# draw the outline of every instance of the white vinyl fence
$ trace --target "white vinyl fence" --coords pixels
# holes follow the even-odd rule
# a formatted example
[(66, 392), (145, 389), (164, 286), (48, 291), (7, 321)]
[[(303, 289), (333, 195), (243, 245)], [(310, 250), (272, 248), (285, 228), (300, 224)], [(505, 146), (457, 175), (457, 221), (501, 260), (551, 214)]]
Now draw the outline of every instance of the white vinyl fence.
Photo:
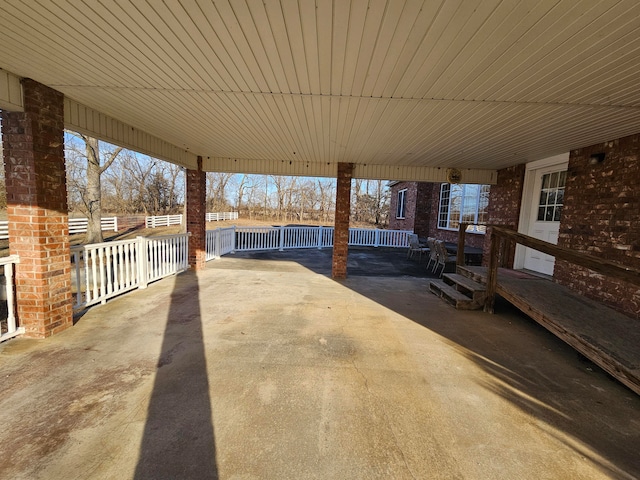
[(238, 220), (238, 212), (223, 212), (221, 213), (206, 213), (205, 218), (207, 222), (219, 221), (232, 220)]
[(110, 298), (137, 288), (146, 288), (148, 283), (188, 269), (188, 233), (157, 237), (138, 237), (132, 240), (126, 240), (74, 247), (71, 249), (73, 266), (74, 280), (73, 285), (76, 298), (74, 309), (84, 308), (99, 303), (104, 303)]
[[(146, 228), (154, 228), (164, 226), (181, 225), (183, 221), (183, 214), (179, 215), (148, 216), (147, 215), (145, 224)], [(205, 213), (205, 222), (232, 220), (238, 219), (238, 212), (223, 212), (219, 213)]]
[[(324, 248), (333, 246), (334, 232), (334, 227), (313, 227), (281, 226), (279, 227), (237, 227), (223, 228), (207, 231), (207, 240), (206, 244), (207, 260), (218, 258), (222, 255), (235, 251), (278, 250), (306, 248)], [(409, 247), (408, 236), (413, 232), (396, 230), (360, 229), (352, 228), (349, 232), (349, 245), (354, 246), (386, 247), (405, 248)]]
[[(88, 219), (86, 218), (69, 218), (69, 234), (85, 233), (87, 231)], [(102, 217), (101, 220), (101, 227), (102, 231), (111, 231), (118, 232), (118, 221), (117, 217)]]
[[(87, 230), (88, 218), (68, 218), (69, 226), (69, 234), (85, 233)], [(111, 231), (118, 232), (118, 221), (117, 217), (105, 217), (101, 219), (102, 231)], [(8, 221), (0, 221), (0, 240), (4, 240), (9, 239)]]
[(182, 225), (183, 215), (181, 214), (179, 215), (150, 216), (147, 216), (145, 223), (146, 228), (154, 228), (163, 226)]
[(24, 333), (24, 327), (17, 327), (14, 304), (15, 292), (14, 265), (20, 261), (17, 255), (12, 255), (0, 259), (0, 268), (2, 268), (4, 273), (3, 280), (4, 280), (3, 291), (0, 291), (0, 298), (6, 302), (7, 310), (7, 318), (0, 323), (1, 327), (0, 332), (0, 342)]

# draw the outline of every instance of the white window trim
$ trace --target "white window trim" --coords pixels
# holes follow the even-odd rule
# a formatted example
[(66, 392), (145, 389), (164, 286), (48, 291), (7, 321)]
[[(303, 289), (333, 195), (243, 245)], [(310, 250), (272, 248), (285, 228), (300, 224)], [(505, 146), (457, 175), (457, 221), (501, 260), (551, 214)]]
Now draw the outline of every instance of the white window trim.
[[(407, 188), (398, 191), (396, 210), (396, 219), (406, 219), (406, 196)], [(398, 216), (398, 211), (400, 211), (402, 215), (403, 216)], [(401, 201), (401, 197), (402, 199), (402, 203), (400, 203)], [(402, 208), (400, 208), (400, 205), (402, 205)]]
[[(440, 187), (440, 192), (438, 204), (438, 213), (436, 225), (438, 230), (453, 231), (458, 231), (458, 228), (442, 227), (440, 225), (440, 212), (442, 204), (442, 191), (444, 186), (450, 184), (443, 183)], [(466, 233), (485, 235), (487, 229), (477, 225), (467, 225)], [(448, 226), (451, 222), (450, 218), (451, 210), (451, 187), (449, 193), (449, 203), (447, 211), (447, 218), (446, 222)], [(475, 216), (477, 222), (480, 195), (482, 190), (481, 187), (478, 191)], [(465, 194), (466, 185), (463, 185), (462, 198), (465, 199)], [(460, 207), (461, 215), (464, 209), (464, 205), (462, 203)]]

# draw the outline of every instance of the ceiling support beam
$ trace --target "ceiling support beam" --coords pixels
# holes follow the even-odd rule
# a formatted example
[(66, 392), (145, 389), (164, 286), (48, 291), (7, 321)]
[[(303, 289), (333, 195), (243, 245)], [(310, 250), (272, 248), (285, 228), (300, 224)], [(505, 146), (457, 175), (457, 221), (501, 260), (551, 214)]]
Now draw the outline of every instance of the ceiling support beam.
[[(284, 175), (335, 178), (338, 170), (338, 162), (312, 162), (282, 160), (223, 158), (216, 157), (206, 157), (203, 162), (204, 171), (274, 175)], [(394, 180), (428, 182), (449, 182), (448, 168), (444, 167), (395, 166), (389, 165), (354, 164), (353, 177), (361, 179), (382, 180)], [(497, 171), (486, 169), (460, 169), (461, 177), (460, 183), (487, 184), (495, 184), (497, 180)]]
[(115, 119), (105, 114), (65, 97), (64, 104), (64, 114), (65, 128), (74, 131), (97, 138), (103, 141), (129, 149), (191, 169), (198, 169), (197, 156), (196, 155), (139, 129)]

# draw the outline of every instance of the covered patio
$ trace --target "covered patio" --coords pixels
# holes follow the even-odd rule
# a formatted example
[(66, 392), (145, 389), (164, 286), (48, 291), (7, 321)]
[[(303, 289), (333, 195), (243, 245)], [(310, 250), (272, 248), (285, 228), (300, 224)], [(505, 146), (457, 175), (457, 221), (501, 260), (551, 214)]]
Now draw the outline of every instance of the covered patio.
[[(569, 248), (601, 254), (638, 272), (638, 199), (640, 127), (640, 4), (632, 0), (508, 2), (305, 0), (289, 2), (206, 1), (30, 2), (8, 0), (0, 4), (0, 99), (11, 254), (15, 259), (16, 315), (25, 335), (1, 345), (2, 391), (0, 398), (0, 478), (230, 478), (358, 478), (587, 479), (640, 477), (640, 399), (529, 319), (505, 305), (494, 315), (455, 311), (428, 292), (428, 279), (400, 267), (403, 255), (387, 263), (385, 276), (377, 275), (374, 262), (349, 250), (351, 181), (355, 178), (491, 185), (488, 223), (521, 230), (537, 210), (537, 183), (566, 155), (567, 202), (557, 240)], [(180, 265), (189, 270), (74, 317), (63, 131), (69, 129), (185, 167), (189, 257)], [(333, 251), (290, 252), (228, 256), (206, 265), (205, 192), (207, 171), (337, 178)], [(585, 274), (570, 276), (571, 265), (560, 264), (559, 280), (600, 296), (639, 319), (638, 289)], [(545, 200), (544, 213), (561, 211)]]
[[(374, 478), (573, 479), (636, 478), (640, 476), (639, 397), (609, 377), (542, 328), (506, 305), (499, 305), (497, 315), (455, 310), (428, 292), (428, 280), (402, 272), (382, 277), (368, 275), (354, 266), (347, 280), (330, 279), (330, 251), (308, 250), (302, 265), (298, 251), (229, 255), (207, 264), (207, 269), (171, 277), (86, 312), (71, 329), (45, 340), (19, 338), (3, 345), (0, 356), (3, 367), (3, 393), (0, 403), (0, 478), (244, 478)], [(350, 252), (349, 258), (366, 263), (367, 251)], [(379, 267), (384, 268), (384, 253), (374, 251)], [(385, 261), (396, 264), (403, 258), (390, 255)]]
[[(476, 6), (454, 1), (341, 1), (248, 2), (241, 0), (214, 2), (154, 2), (133, 0), (95, 5), (90, 2), (24, 2), (13, 0), (0, 4), (0, 99), (11, 255), (16, 257), (16, 316), (27, 337), (49, 337), (70, 328), (73, 315), (63, 131), (67, 128), (186, 168), (186, 220), (189, 236), (189, 266), (201, 270), (206, 261), (205, 192), (207, 171), (337, 178), (332, 273), (335, 279), (347, 277), (351, 187), (353, 178), (492, 185), (488, 223), (514, 227), (519, 224), (520, 202), (537, 196), (524, 189), (520, 174), (527, 166), (573, 152), (574, 171), (583, 163), (599, 166), (599, 184), (611, 176), (609, 168), (620, 175), (598, 192), (626, 194), (635, 187), (636, 170), (623, 165), (637, 143), (629, 137), (640, 131), (640, 94), (638, 90), (640, 7), (636, 2), (507, 2), (484, 0)], [(626, 229), (603, 245), (619, 261), (637, 263), (633, 203), (627, 202), (611, 229)], [(579, 178), (576, 189), (595, 176), (591, 170)], [(578, 224), (565, 237), (580, 237), (573, 232), (592, 227)], [(607, 205), (591, 206), (607, 213)], [(635, 301), (627, 310), (636, 314)]]

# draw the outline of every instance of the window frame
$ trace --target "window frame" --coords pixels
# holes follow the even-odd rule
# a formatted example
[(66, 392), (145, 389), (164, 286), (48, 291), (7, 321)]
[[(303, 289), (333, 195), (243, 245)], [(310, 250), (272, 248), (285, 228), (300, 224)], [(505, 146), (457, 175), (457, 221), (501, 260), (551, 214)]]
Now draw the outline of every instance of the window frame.
[(398, 191), (396, 210), (396, 219), (406, 219), (406, 196), (407, 188)]
[[(437, 228), (441, 230), (452, 231), (458, 231), (458, 226), (452, 227), (452, 223), (459, 225), (464, 217), (469, 215), (469, 211), (473, 217), (473, 221), (467, 223), (473, 223), (478, 225), (468, 225), (466, 233), (486, 234), (486, 227), (482, 225), (486, 223), (488, 214), (488, 197), (490, 190), (490, 185), (462, 184), (441, 183), (440, 192), (438, 207)], [(465, 199), (472, 198), (476, 205), (470, 209), (468, 205), (465, 205)], [(467, 191), (469, 186), (473, 187), (477, 187), (477, 194), (470, 196)], [(459, 203), (458, 207), (452, 211), (452, 200)], [(461, 190), (458, 192), (453, 192), (456, 187)], [(484, 209), (481, 209), (481, 203), (485, 203)], [(486, 198), (486, 202), (481, 202), (482, 198)], [(485, 216), (485, 221), (480, 218)]]
[[(537, 222), (560, 222), (564, 203), (564, 199), (566, 188), (567, 170), (553, 172), (543, 173), (541, 178), (540, 195), (538, 202)], [(547, 218), (549, 215), (551, 211), (551, 218)]]

